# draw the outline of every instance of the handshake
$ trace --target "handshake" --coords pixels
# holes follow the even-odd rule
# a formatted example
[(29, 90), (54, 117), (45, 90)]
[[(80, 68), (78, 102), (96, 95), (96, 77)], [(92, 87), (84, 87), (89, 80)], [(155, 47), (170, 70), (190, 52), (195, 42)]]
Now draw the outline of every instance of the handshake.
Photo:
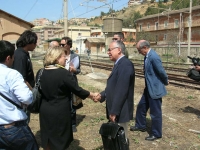
[(101, 94), (99, 93), (94, 93), (90, 92), (90, 94), (89, 98), (91, 99), (95, 102), (99, 102), (101, 99)]

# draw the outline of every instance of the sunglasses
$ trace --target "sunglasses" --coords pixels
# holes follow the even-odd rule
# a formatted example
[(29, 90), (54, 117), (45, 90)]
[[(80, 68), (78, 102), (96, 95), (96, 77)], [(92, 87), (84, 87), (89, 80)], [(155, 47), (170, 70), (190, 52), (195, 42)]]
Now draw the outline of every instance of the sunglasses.
[(63, 47), (67, 44), (60, 44), (61, 47)]
[(117, 38), (112, 38), (113, 41), (117, 41), (119, 39)]

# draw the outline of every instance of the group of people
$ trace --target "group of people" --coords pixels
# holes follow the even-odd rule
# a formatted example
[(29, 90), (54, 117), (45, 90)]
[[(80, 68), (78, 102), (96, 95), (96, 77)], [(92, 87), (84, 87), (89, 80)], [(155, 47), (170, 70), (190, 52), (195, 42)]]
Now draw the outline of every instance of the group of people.
[[(45, 54), (43, 62), (44, 69), (40, 77), (40, 91), (42, 95), (42, 101), (39, 114), (41, 138), (41, 146), (46, 150), (63, 150), (68, 148), (73, 139), (73, 132), (77, 132), (76, 125), (76, 107), (72, 106), (73, 93), (83, 99), (89, 98), (96, 102), (106, 102), (106, 114), (108, 119), (112, 122), (116, 122), (124, 128), (126, 138), (128, 144), (128, 124), (133, 119), (134, 99), (135, 71), (133, 63), (128, 58), (127, 51), (123, 42), (124, 36), (120, 33), (115, 33), (107, 51), (110, 60), (115, 62), (111, 73), (107, 80), (105, 90), (100, 93), (94, 93), (79, 87), (76, 75), (80, 73), (80, 57), (69, 49), (72, 47), (72, 39), (68, 37), (63, 37), (59, 43), (55, 41), (50, 43), (50, 47)], [(28, 30), (22, 33), (16, 43), (17, 49), (9, 42), (4, 40), (0, 40), (0, 103), (1, 107), (0, 112), (0, 149), (10, 149), (37, 150), (39, 149), (35, 138), (28, 125), (30, 117), (28, 112), (24, 112), (24, 109), (33, 101), (32, 90), (35, 84), (33, 69), (30, 57), (28, 51), (32, 51), (36, 48), (37, 37), (34, 32)], [(151, 134), (144, 139), (151, 141), (162, 137), (162, 112), (161, 108), (162, 102), (162, 98), (166, 93), (165, 85), (168, 85), (168, 77), (162, 65), (161, 59), (155, 51), (151, 49), (148, 41), (144, 40), (140, 40), (136, 46), (138, 52), (144, 56), (144, 65), (145, 87), (143, 94), (137, 108), (135, 125), (130, 128), (131, 131), (146, 131), (146, 115), (149, 108), (152, 121)], [(40, 72), (40, 69), (36, 74), (36, 81)]]

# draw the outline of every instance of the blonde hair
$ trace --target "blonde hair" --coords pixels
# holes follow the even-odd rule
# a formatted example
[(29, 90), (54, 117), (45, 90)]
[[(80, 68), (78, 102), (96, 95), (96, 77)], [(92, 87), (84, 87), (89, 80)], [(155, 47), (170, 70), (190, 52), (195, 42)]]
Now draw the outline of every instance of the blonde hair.
[(65, 53), (64, 49), (61, 47), (50, 47), (47, 51), (45, 55), (43, 63), (45, 65), (43, 66), (54, 65), (57, 63), (57, 59), (64, 53)]

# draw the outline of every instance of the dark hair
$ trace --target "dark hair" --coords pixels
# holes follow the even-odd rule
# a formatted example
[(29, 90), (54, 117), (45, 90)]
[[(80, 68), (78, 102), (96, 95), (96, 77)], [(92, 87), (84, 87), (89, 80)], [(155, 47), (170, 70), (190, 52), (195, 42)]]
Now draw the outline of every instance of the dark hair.
[(16, 43), (17, 48), (20, 47), (24, 47), (29, 44), (36, 44), (37, 42), (37, 38), (38, 40), (36, 33), (29, 30), (27, 30), (23, 32), (18, 39)]
[(8, 56), (10, 56), (12, 58), (14, 54), (15, 49), (14, 45), (13, 45), (9, 42), (4, 40), (0, 40), (0, 63), (6, 62), (5, 61)]
[(64, 37), (60, 40), (64, 40), (68, 42), (66, 44), (70, 46), (71, 49), (72, 45), (72, 39), (69, 37)]
[(124, 39), (124, 34), (121, 32), (118, 32), (114, 33), (114, 35), (118, 35), (121, 39)]

